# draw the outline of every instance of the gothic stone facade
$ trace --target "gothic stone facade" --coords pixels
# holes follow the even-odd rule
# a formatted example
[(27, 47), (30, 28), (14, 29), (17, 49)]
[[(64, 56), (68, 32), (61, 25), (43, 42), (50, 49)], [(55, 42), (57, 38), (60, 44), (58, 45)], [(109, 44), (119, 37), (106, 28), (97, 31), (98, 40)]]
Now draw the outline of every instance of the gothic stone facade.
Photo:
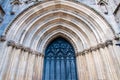
[(44, 65), (45, 50), (48, 44), (57, 37), (61, 36), (67, 40), (71, 43), (75, 51), (75, 55), (77, 68), (77, 72), (78, 80), (120, 80), (120, 49), (119, 45), (120, 35), (120, 5), (120, 1), (118, 0), (62, 0), (1, 0), (0, 3), (0, 59), (0, 80), (42, 80)]

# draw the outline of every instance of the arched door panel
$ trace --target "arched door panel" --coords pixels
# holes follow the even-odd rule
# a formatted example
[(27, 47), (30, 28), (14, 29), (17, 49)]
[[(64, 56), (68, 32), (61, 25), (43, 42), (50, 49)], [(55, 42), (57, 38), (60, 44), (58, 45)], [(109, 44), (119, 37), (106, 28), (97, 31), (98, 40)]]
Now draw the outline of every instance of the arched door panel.
[(60, 37), (58, 38), (57, 38), (50, 43), (47, 47), (45, 53), (44, 65), (43, 80), (77, 80), (76, 64), (75, 56), (75, 52), (72, 46), (69, 42), (64, 39)]

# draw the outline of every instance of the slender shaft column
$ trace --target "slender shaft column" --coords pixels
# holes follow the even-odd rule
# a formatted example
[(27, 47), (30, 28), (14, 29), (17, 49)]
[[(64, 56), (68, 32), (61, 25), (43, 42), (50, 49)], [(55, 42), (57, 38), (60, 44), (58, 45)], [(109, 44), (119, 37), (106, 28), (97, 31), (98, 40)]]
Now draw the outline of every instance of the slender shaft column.
[(96, 51), (92, 51), (92, 54), (94, 59), (95, 65), (97, 72), (98, 80), (108, 80), (106, 78), (105, 69), (103, 65), (104, 65), (102, 59), (98, 50), (96, 48)]
[(20, 56), (19, 65), (18, 66), (18, 70), (16, 75), (16, 79), (14, 80), (24, 80), (24, 77), (27, 65), (28, 57), (28, 52), (23, 50)]
[(42, 80), (42, 75), (41, 77), (42, 73), (41, 74), (42, 71), (42, 67), (43, 63), (42, 65), (43, 61), (42, 63), (42, 58), (41, 54), (38, 53), (35, 57), (34, 72), (33, 75), (33, 80)]
[(120, 65), (120, 47), (115, 45), (111, 46), (111, 47), (116, 55), (116, 59), (118, 60), (119, 67)]
[(15, 49), (13, 53), (12, 53), (10, 57), (9, 62), (8, 68), (5, 80), (14, 80), (17, 68), (19, 59), (19, 56), (21, 52), (21, 49), (19, 49), (13, 48)]
[(95, 67), (92, 55), (90, 50), (88, 51), (87, 52), (85, 56), (86, 56), (87, 65), (89, 73), (89, 80), (97, 80), (96, 70)]
[(107, 49), (108, 50), (110, 54), (109, 55), (111, 56), (115, 70), (117, 75), (118, 79), (120, 79), (120, 75), (119, 77), (120, 73), (120, 62), (119, 64), (120, 60), (119, 62), (119, 57), (114, 50), (112, 41), (107, 41), (107, 46), (108, 44)]
[(81, 63), (80, 58), (81, 54), (79, 54), (81, 53), (77, 54), (76, 59), (77, 63), (77, 67), (78, 79), (81, 80)]
[(0, 65), (0, 80), (4, 80), (5, 79), (6, 71), (7, 67), (8, 69), (8, 64), (10, 56), (12, 52), (13, 51), (12, 46), (10, 46), (6, 48), (4, 53), (2, 54), (4, 54), (3, 57), (3, 58)]
[(112, 76), (114, 80), (119, 80), (116, 73), (114, 64), (109, 52), (107, 47), (105, 47), (106, 56), (109, 62), (110, 69)]
[(81, 66), (83, 70), (82, 74), (83, 72), (82, 76), (82, 80), (89, 80), (89, 76), (87, 64), (85, 56), (87, 54), (83, 53), (83, 55), (81, 57)]
[(28, 61), (26, 70), (25, 79), (26, 80), (32, 80), (33, 69), (35, 56), (34, 54), (30, 53), (28, 57)]
[(38, 76), (40, 75), (40, 71), (39, 68), (40, 68), (39, 64), (40, 66), (39, 61), (40, 63), (39, 56), (37, 55), (35, 55), (35, 59), (34, 64), (35, 62), (34, 67), (33, 74), (33, 78), (34, 80), (38, 80)]
[[(109, 53), (106, 49), (107, 48), (103, 46), (103, 47), (100, 48), (100, 52), (104, 62), (105, 67), (107, 74), (107, 79), (110, 80), (118, 80), (116, 76), (115, 69), (114, 71), (113, 63), (110, 58)], [(103, 50), (103, 48), (104, 48), (104, 49)]]
[(40, 64), (41, 68), (40, 69), (40, 77), (37, 79), (42, 80), (43, 70), (44, 58), (44, 56), (42, 54), (40, 57), (40, 62), (41, 60)]

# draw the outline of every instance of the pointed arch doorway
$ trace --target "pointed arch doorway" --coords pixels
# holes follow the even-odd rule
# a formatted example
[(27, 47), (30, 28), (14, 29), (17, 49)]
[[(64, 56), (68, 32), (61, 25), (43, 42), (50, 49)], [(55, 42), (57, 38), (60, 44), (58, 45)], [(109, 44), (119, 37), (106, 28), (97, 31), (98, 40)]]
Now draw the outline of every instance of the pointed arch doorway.
[(45, 51), (44, 66), (43, 75), (43, 79), (41, 80), (78, 80), (77, 78), (76, 61), (75, 56), (75, 52), (72, 46), (68, 41), (61, 37), (59, 37), (55, 39), (49, 44), (48, 45)]

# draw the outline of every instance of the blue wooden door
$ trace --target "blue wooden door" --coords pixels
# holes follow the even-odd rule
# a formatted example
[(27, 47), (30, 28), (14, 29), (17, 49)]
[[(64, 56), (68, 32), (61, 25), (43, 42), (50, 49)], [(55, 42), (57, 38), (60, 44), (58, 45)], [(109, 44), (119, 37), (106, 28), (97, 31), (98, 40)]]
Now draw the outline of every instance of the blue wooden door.
[(55, 39), (47, 46), (45, 53), (44, 65), (43, 76), (43, 80), (78, 80), (77, 77), (76, 62), (75, 56), (75, 52), (71, 44), (66, 40), (60, 37)]

